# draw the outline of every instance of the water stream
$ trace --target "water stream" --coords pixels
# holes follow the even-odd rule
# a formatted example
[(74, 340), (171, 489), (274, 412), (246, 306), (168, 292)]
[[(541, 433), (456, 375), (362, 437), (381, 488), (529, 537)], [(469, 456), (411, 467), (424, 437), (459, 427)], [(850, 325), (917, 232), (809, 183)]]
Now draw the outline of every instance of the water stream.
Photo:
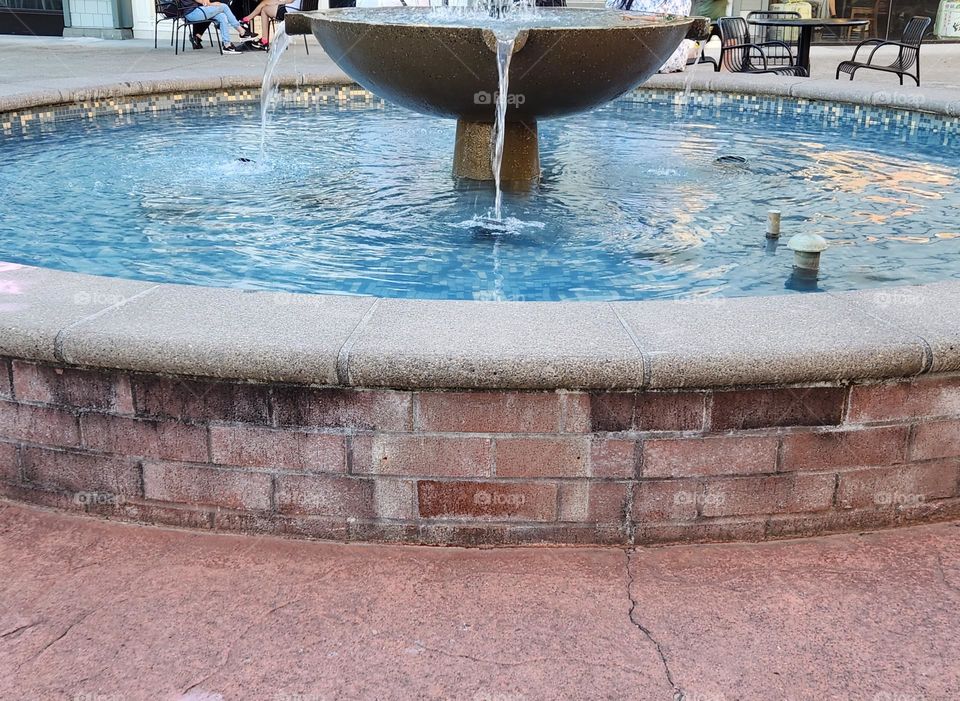
[(269, 58), (264, 73), (261, 86), (261, 105), (260, 160), (264, 160), (266, 141), (266, 128), (271, 108), (279, 93), (279, 80), (274, 77), (278, 65), (289, 44), (290, 38), (286, 33), (283, 23), (277, 23), (278, 28), (270, 49)]
[(497, 42), (498, 88), (496, 103), (496, 116), (494, 140), (492, 146), (491, 160), (496, 192), (495, 196), (494, 217), (498, 222), (502, 220), (502, 195), (501, 168), (504, 148), (506, 112), (509, 101), (509, 68), (518, 33), (515, 29), (507, 32), (495, 31)]

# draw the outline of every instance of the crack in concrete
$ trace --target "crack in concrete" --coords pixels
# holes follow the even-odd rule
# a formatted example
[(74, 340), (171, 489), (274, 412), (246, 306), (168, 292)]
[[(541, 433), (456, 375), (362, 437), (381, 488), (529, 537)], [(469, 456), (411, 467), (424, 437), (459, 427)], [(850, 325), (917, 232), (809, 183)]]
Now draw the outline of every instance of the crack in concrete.
[(937, 552), (936, 557), (936, 570), (943, 585), (949, 589), (954, 591), (960, 594), (960, 585), (953, 584), (948, 578), (946, 574), (946, 568), (943, 561), (942, 553)]
[(237, 644), (239, 644), (252, 629), (263, 623), (278, 611), (295, 604), (300, 603), (301, 599), (296, 599), (279, 605), (268, 611), (262, 616), (245, 628), (243, 632), (233, 640), (226, 650), (221, 662), (210, 672), (198, 681), (185, 688), (180, 694), (184, 696), (223, 670), (228, 664), (233, 651)]
[[(77, 626), (83, 622), (95, 613), (101, 609), (99, 607), (90, 611), (68, 625), (66, 629), (59, 635), (48, 643), (30, 658), (31, 662), (37, 659), (56, 644), (63, 639)], [(18, 672), (26, 662), (18, 664), (16, 672)]]
[(644, 670), (626, 665), (611, 663), (607, 663), (597, 660), (578, 657), (563, 656), (562, 658), (556, 657), (546, 657), (509, 661), (497, 658), (486, 658), (451, 651), (427, 645), (417, 640), (412, 641), (408, 638), (379, 632), (373, 636), (379, 638), (384, 638), (398, 644), (411, 647), (418, 652), (429, 652), (456, 659), (461, 659), (480, 664), (487, 664), (500, 667), (512, 668), (547, 663), (555, 663), (558, 659), (604, 669), (620, 669), (636, 674), (642, 674)]
[(636, 618), (635, 613), (638, 604), (632, 595), (633, 577), (631, 569), (631, 556), (634, 551), (633, 549), (624, 550), (626, 562), (626, 592), (630, 605), (628, 616), (631, 623), (641, 631), (654, 646), (660, 659), (667, 680), (674, 692), (671, 701), (683, 701), (687, 697), (681, 687), (677, 685), (662, 646), (660, 642), (656, 640), (651, 631)]
[(12, 637), (24, 631), (34, 627), (40, 625), (46, 621), (41, 620), (35, 622), (29, 623), (0, 634), (0, 639), (4, 639)]

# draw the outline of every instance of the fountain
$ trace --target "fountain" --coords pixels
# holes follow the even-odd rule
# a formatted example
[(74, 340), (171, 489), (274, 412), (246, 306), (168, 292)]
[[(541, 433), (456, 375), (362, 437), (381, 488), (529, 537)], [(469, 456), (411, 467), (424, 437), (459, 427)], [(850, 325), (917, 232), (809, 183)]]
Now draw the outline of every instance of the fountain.
[[(699, 35), (698, 22), (613, 11), (538, 10), (498, 4), (495, 18), (458, 8), (342, 10), (288, 18), (292, 33), (313, 32), (348, 73), (390, 102), (448, 119), (420, 118), (349, 84), (330, 84), (317, 75), (148, 82), (0, 97), (0, 497), (145, 523), (328, 539), (499, 546), (527, 543), (616, 544), (626, 546), (703, 540), (759, 540), (955, 519), (960, 514), (960, 451), (951, 428), (960, 420), (960, 122), (951, 102), (930, 97), (921, 112), (899, 109), (911, 94), (859, 91), (853, 96), (842, 83), (744, 82), (742, 76), (663, 77), (632, 91), (685, 35)], [(510, 214), (490, 223), (490, 180), (538, 187), (497, 188)], [(271, 65), (281, 58), (284, 32), (278, 33)], [(257, 158), (233, 146), (262, 143)], [(451, 187), (448, 146), (456, 139)]]
[[(312, 33), (335, 62), (361, 85), (387, 100), (423, 114), (457, 119), (452, 173), (458, 177), (484, 181), (529, 182), (540, 177), (537, 121), (577, 113), (599, 106), (637, 87), (657, 70), (685, 37), (704, 37), (710, 24), (705, 18), (646, 15), (610, 9), (581, 10), (494, 5), (490, 8), (348, 8), (288, 16), (285, 29), (290, 35)], [(497, 114), (504, 127), (497, 131)]]

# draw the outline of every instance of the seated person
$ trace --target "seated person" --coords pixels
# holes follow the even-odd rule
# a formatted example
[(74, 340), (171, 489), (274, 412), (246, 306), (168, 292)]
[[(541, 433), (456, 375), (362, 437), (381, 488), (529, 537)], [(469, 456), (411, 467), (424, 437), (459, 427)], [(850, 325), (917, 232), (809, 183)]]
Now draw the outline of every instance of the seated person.
[(298, 11), (302, 5), (302, 0), (292, 0), (284, 4), (279, 0), (261, 0), (251, 12), (242, 21), (251, 25), (255, 18), (260, 17), (263, 37), (252, 43), (254, 47), (264, 50), (269, 50), (270, 30), (270, 20), (282, 20), (288, 10)]
[[(606, 6), (629, 11), (644, 13), (657, 13), (690, 16), (692, 0), (606, 0)], [(673, 54), (667, 60), (658, 72), (662, 73), (681, 72), (685, 70), (688, 59), (697, 46), (696, 42), (688, 39), (684, 39)]]
[[(218, 25), (222, 46), (224, 53), (234, 54), (239, 52), (230, 40), (229, 30), (231, 26), (238, 31), (240, 38), (255, 37), (248, 23), (241, 23), (233, 14), (228, 5), (214, 0), (179, 0), (184, 19), (191, 22), (196, 22), (204, 20), (212, 20)], [(192, 40), (192, 44), (197, 48), (196, 43)]]

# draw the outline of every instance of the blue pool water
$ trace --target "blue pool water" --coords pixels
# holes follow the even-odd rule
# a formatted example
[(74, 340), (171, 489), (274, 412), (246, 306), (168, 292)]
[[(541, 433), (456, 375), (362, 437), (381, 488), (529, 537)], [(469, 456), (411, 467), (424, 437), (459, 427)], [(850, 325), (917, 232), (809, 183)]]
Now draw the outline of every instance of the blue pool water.
[[(159, 114), (66, 121), (24, 136), (1, 136), (0, 259), (79, 272), (155, 281), (315, 293), (331, 292), (417, 298), (541, 300), (599, 300), (786, 293), (792, 257), (785, 243), (792, 233), (814, 230), (829, 239), (819, 288), (837, 290), (960, 278), (960, 188), (958, 184), (958, 137), (925, 130), (889, 130), (848, 120), (742, 113), (733, 108), (696, 109), (621, 100), (592, 113), (541, 123), (542, 184), (530, 193), (505, 193), (503, 229), (482, 224), (495, 198), (492, 185), (455, 183), (450, 174), (455, 124), (375, 103), (280, 108), (275, 114), (267, 137), (268, 157), (260, 160), (257, 105), (182, 109)], [(767, 209), (783, 210), (783, 239), (772, 247), (763, 239)], [(745, 165), (717, 165), (716, 159), (729, 154), (746, 158)], [(251, 165), (237, 162), (239, 156), (259, 159)]]

